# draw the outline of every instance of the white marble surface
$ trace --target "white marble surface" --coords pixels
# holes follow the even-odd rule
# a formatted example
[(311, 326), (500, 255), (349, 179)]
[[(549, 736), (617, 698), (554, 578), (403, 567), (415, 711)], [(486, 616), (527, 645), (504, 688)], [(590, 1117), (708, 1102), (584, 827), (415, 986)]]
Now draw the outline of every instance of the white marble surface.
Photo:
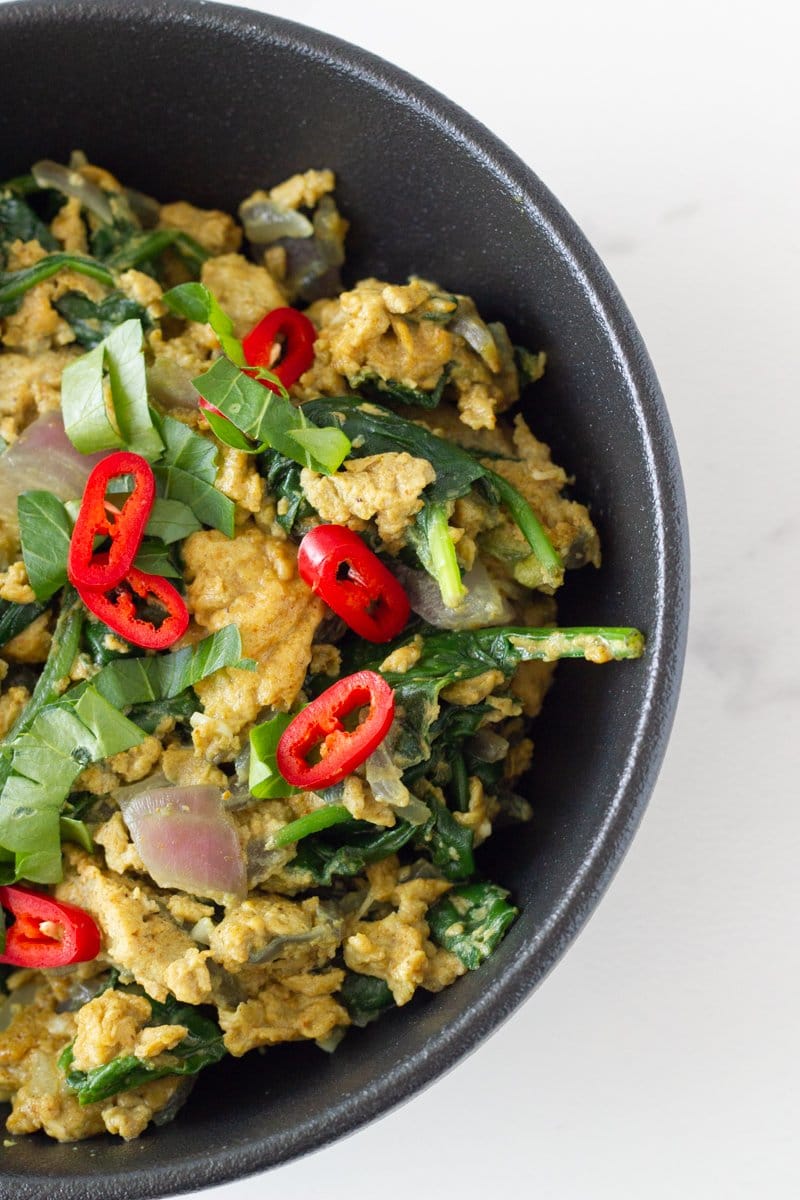
[(678, 439), (689, 501), (693, 548), (693, 616), (682, 698), (666, 762), (648, 813), (619, 874), (590, 924), (544, 985), (495, 1036), (457, 1069), (401, 1109), (344, 1141), (261, 1177), (206, 1191), (203, 1200), (307, 1199), (350, 1200), (354, 1194), (478, 1197), (530, 1195), (555, 1200), (734, 1200), (756, 1196), (778, 1200), (800, 1195), (794, 1119), (798, 1100), (798, 767), (796, 722), (800, 713), (796, 643), (774, 636), (794, 622), (800, 585), (798, 330), (800, 323), (797, 10), (780, 4), (696, 3), (434, 4), (411, 0), (391, 6), (294, 0), (262, 7), (355, 41), (422, 77), (468, 109), (510, 144), (564, 202), (603, 256), (635, 315), (659, 372)]
[(607, 262), (647, 341), (666, 395), (684, 466), (693, 540), (693, 616), (682, 698), (665, 766), (644, 823), (612, 887), (585, 931), (544, 985), (488, 1043), (423, 1095), (344, 1141), (262, 1176), (203, 1191), (203, 1200), (251, 1200), (269, 1194), (285, 1200), (352, 1200), (352, 1196), (535, 1196), (541, 1200), (687, 1200), (790, 1199), (800, 1194), (794, 1130), (798, 1096), (798, 767), (796, 722), (800, 710), (796, 641), (775, 636), (794, 627), (800, 581), (797, 458), (800, 435), (797, 352), (800, 318), (798, 9), (780, 4), (591, 2), (522, 5), (503, 0), (457, 4), (251, 1), (250, 5), (334, 32), (396, 62), (458, 101), (511, 145), (565, 203)]
[(530, 1195), (549, 1200), (689, 1200), (788, 1199), (800, 1194), (794, 1127), (798, 1098), (798, 756), (798, 664), (793, 642), (774, 636), (794, 622), (800, 585), (798, 331), (800, 320), (797, 11), (782, 4), (700, 3), (434, 4), (411, 0), (395, 5), (295, 0), (262, 7), (337, 34), (395, 61), (459, 102), (509, 143), (565, 203), (605, 259), (646, 338), (667, 398), (685, 471), (693, 541), (693, 618), (683, 694), (665, 766), (644, 823), (612, 887), (583, 934), (542, 987), (494, 1037), (453, 1072), (407, 1105), (346, 1140), (267, 1175), (203, 1192), (203, 1200), (251, 1200), (270, 1193), (286, 1200), (351, 1200), (353, 1195), (484, 1197)]

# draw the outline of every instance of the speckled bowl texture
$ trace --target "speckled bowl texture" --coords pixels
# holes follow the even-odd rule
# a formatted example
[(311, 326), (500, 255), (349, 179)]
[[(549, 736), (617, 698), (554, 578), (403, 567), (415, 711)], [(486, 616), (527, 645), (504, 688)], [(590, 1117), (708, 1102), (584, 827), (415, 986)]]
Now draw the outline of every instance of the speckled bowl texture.
[(484, 872), (512, 889), (522, 914), (489, 963), (437, 996), (425, 995), (362, 1031), (354, 1029), (333, 1056), (299, 1043), (225, 1062), (203, 1075), (178, 1120), (131, 1143), (101, 1137), (73, 1148), (33, 1136), (3, 1150), (0, 1196), (20, 1200), (152, 1199), (230, 1180), (281, 1162), (342, 1136), (403, 1101), (457, 1063), (514, 1011), (562, 955), (601, 897), (636, 829), (661, 764), (678, 694), (688, 606), (688, 542), (681, 474), (667, 412), (642, 340), (603, 265), (564, 210), (530, 170), (481, 125), (437, 93), (394, 67), (330, 36), (242, 9), (177, 0), (75, 0), (49, 3), (32, 0), (0, 7), (0, 179), (24, 171), (40, 156), (64, 161), (75, 146), (134, 186), (166, 201), (180, 198), (233, 211), (251, 190), (312, 166), (331, 166), (338, 173), (338, 202), (351, 223), (347, 278), (374, 275), (400, 282), (415, 272), (475, 298), (485, 318), (506, 321), (514, 340), (548, 353), (548, 373), (528, 405), (533, 428), (577, 481), (576, 495), (590, 503), (605, 553), (602, 569), (571, 573), (560, 599), (561, 623), (635, 624), (647, 632), (648, 650), (642, 661), (602, 667), (564, 662), (535, 731), (537, 755), (525, 788), (536, 812), (531, 824), (493, 837), (478, 857)]

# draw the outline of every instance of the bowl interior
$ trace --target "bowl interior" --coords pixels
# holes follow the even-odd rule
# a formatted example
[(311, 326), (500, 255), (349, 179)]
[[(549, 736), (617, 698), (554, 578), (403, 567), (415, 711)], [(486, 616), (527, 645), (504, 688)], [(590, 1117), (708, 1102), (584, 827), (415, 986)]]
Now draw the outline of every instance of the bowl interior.
[(604, 565), (571, 575), (560, 605), (562, 623), (636, 624), (649, 635), (649, 654), (640, 662), (598, 670), (584, 664), (563, 664), (536, 730), (537, 756), (527, 785), (536, 820), (511, 836), (495, 835), (481, 859), (487, 874), (513, 889), (523, 914), (490, 962), (437, 997), (426, 997), (363, 1031), (355, 1031), (330, 1058), (311, 1046), (285, 1046), (206, 1072), (179, 1120), (130, 1144), (99, 1138), (75, 1151), (40, 1138), (22, 1139), (4, 1155), (4, 1196), (37, 1197), (47, 1185), (60, 1197), (149, 1196), (190, 1189), (267, 1166), (341, 1134), (405, 1097), (451, 1064), (507, 1015), (557, 958), (598, 898), (634, 829), (659, 765), (676, 697), (683, 647), (686, 553), (682, 488), (667, 417), (645, 352), (613, 285), (567, 216), (523, 165), (459, 110), (401, 73), (337, 41), (273, 19), (213, 5), (111, 2), (13, 5), (0, 8), (0, 179), (23, 171), (39, 156), (63, 161), (76, 146), (145, 193), (232, 210), (252, 190), (310, 166), (331, 166), (337, 171), (339, 204), (350, 222), (348, 278), (371, 274), (400, 281), (415, 272), (475, 297), (485, 317), (507, 322), (514, 340), (549, 353), (549, 370), (526, 404), (531, 425), (577, 480), (575, 494), (590, 503), (603, 540)]

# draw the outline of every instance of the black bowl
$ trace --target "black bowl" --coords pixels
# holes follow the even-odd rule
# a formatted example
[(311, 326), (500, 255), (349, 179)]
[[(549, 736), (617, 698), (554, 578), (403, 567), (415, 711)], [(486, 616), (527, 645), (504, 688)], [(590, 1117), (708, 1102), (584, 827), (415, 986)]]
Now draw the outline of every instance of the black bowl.
[(476, 298), (485, 316), (506, 321), (515, 340), (548, 351), (549, 369), (531, 404), (531, 425), (578, 481), (576, 494), (590, 501), (604, 547), (603, 570), (572, 573), (560, 605), (564, 623), (635, 624), (647, 631), (649, 650), (642, 661), (600, 668), (564, 663), (536, 731), (537, 753), (528, 784), (536, 819), (509, 838), (498, 834), (487, 847), (481, 866), (512, 889), (523, 913), (492, 960), (438, 996), (423, 997), (364, 1031), (354, 1031), (330, 1058), (311, 1046), (285, 1046), (207, 1071), (178, 1120), (129, 1144), (101, 1137), (76, 1149), (31, 1136), (3, 1153), (2, 1197), (154, 1197), (217, 1183), (276, 1164), (345, 1134), (413, 1094), (459, 1060), (510, 1015), (559, 958), (599, 900), (632, 837), (656, 778), (676, 705), (685, 640), (688, 552), (685, 507), (678, 461), (664, 402), (641, 338), (605, 269), (566, 213), (528, 168), (463, 111), (403, 72), (332, 37), (246, 10), (172, 0), (83, 0), (78, 4), (31, 2), (0, 7), (0, 179), (25, 170), (38, 156), (64, 160), (76, 146), (130, 184), (166, 200), (183, 198), (232, 210), (248, 191), (310, 166), (331, 166), (338, 172), (340, 204), (350, 221), (348, 276), (372, 274), (400, 281), (415, 271)]

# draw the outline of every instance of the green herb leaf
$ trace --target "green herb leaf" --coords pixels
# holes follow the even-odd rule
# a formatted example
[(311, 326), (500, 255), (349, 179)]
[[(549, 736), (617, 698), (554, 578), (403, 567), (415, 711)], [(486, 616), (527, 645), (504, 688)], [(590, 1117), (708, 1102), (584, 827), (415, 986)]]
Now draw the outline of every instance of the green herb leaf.
[(50, 278), (62, 270), (67, 269), (94, 279), (108, 287), (113, 287), (114, 279), (110, 271), (95, 260), (84, 256), (65, 253), (55, 253), (49, 255), (30, 267), (10, 272), (0, 272), (0, 316), (7, 316), (16, 311), (23, 295), (38, 284)]
[(156, 458), (163, 451), (162, 442), (153, 424), (147, 401), (142, 325), (138, 320), (127, 320), (92, 350), (67, 366), (62, 374), (62, 409), (66, 433), (77, 449), (85, 453), (128, 446), (147, 458)]
[[(192, 533), (200, 529), (201, 525), (189, 506), (177, 500), (156, 497), (145, 531), (145, 537), (158, 540), (168, 545), (183, 540)], [(155, 570), (156, 574), (162, 573)]]
[(0, 801), (0, 846), (14, 854), (14, 877), (42, 883), (53, 883), (61, 879), (60, 822), (61, 808), (75, 779), (87, 765), (138, 745), (145, 735), (96, 691), (91, 684), (66, 693), (58, 702), (44, 706), (11, 745)]
[(361, 873), (366, 865), (383, 859), (396, 852), (412, 839), (419, 828), (401, 820), (391, 828), (377, 831), (375, 826), (368, 823), (354, 820), (332, 827), (337, 840), (329, 840), (320, 836), (309, 836), (299, 844), (296, 856), (289, 865), (289, 869), (309, 873), (317, 885), (330, 886), (335, 877), (350, 877)]
[(18, 516), (23, 559), (30, 584), (37, 598), (43, 601), (48, 599), (67, 582), (66, 565), (72, 530), (72, 524), (63, 502), (48, 491), (25, 491), (18, 496)]
[(326, 474), (336, 470), (350, 451), (350, 441), (337, 428), (318, 429), (322, 436), (312, 435), (309, 448), (301, 444), (306, 431), (313, 428), (302, 408), (296, 408), (286, 394), (279, 395), (249, 377), (226, 358), (219, 358), (208, 372), (192, 381), (200, 394), (258, 446), (269, 446), (296, 462)]
[(83, 821), (72, 817), (61, 816), (59, 820), (59, 830), (61, 842), (71, 842), (77, 844), (89, 853), (94, 852), (94, 843), (88, 828)]
[(142, 231), (130, 226), (130, 230), (122, 231), (122, 236), (105, 243), (93, 242), (93, 249), (118, 273), (157, 259), (169, 248), (174, 248), (195, 275), (199, 274), (202, 265), (209, 257), (208, 252), (195, 240), (181, 231), (173, 229)]
[(134, 319), (140, 321), (145, 328), (152, 327), (152, 322), (145, 308), (121, 291), (115, 290), (98, 303), (81, 291), (69, 291), (54, 300), (53, 306), (72, 328), (77, 342), (88, 349), (94, 348), (118, 326), (128, 320)]
[(278, 769), (276, 759), (276, 748), (281, 736), (294, 718), (288, 714), (279, 714), (270, 720), (254, 727), (250, 733), (250, 746), (251, 750), (248, 787), (252, 795), (258, 799), (285, 797), (297, 793), (302, 790), (287, 783)]
[(457, 956), (468, 969), (473, 970), (480, 966), (497, 947), (518, 914), (518, 909), (507, 902), (508, 891), (491, 883), (475, 883), (453, 888), (428, 909), (426, 917), (434, 941)]
[(195, 432), (188, 426), (172, 417), (159, 414), (151, 409), (151, 415), (160, 435), (164, 448), (162, 463), (165, 465), (178, 468), (195, 476), (206, 483), (213, 484), (216, 478), (218, 451), (212, 441)]
[(185, 283), (172, 288), (163, 295), (163, 301), (171, 311), (182, 317), (196, 322), (210, 325), (220, 342), (221, 347), (230, 360), (239, 367), (247, 366), (241, 342), (235, 335), (232, 320), (224, 311), (211, 291), (201, 283)]
[(158, 656), (116, 660), (105, 667), (93, 678), (92, 683), (96, 690), (117, 708), (175, 698), (187, 688), (223, 668), (232, 667), (251, 669), (255, 664), (241, 658), (241, 640), (238, 628), (233, 623), (205, 638), (196, 645)]
[(187, 1027), (187, 1035), (167, 1055), (148, 1060), (129, 1055), (118, 1057), (103, 1065), (85, 1072), (72, 1069), (73, 1045), (68, 1045), (59, 1057), (59, 1066), (66, 1074), (67, 1086), (76, 1094), (81, 1105), (96, 1103), (165, 1076), (196, 1074), (205, 1067), (218, 1061), (226, 1055), (221, 1028), (194, 1006), (181, 1004), (170, 995), (164, 1004), (150, 999), (151, 1011), (150, 1025), (177, 1024)]
[(235, 503), (213, 486), (197, 476), (177, 467), (157, 463), (153, 468), (159, 495), (165, 499), (179, 501), (191, 510), (199, 522), (217, 529), (230, 538), (234, 536), (235, 522)]
[(158, 540), (144, 539), (141, 544), (134, 563), (136, 568), (146, 573), (166, 578), (182, 579), (182, 573), (175, 564), (169, 550), (165, 544)]

